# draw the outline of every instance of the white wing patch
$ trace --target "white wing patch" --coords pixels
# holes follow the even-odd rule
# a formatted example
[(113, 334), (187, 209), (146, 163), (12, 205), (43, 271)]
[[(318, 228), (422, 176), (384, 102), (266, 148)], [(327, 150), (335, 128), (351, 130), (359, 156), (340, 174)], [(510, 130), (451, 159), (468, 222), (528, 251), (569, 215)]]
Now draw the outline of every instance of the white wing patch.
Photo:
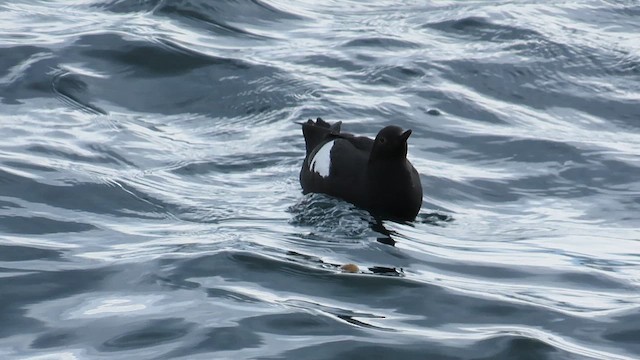
[(331, 162), (330, 152), (334, 144), (335, 140), (326, 143), (317, 151), (312, 160), (310, 164), (311, 170), (317, 173), (323, 177), (328, 177), (330, 172)]

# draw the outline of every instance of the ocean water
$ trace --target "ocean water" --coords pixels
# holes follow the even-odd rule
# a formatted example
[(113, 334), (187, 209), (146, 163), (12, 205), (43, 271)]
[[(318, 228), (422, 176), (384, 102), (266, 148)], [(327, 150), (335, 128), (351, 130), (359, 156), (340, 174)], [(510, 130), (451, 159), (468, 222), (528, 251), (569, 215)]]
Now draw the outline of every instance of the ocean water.
[[(636, 1), (551, 1), (67, 0), (1, 0), (0, 9), (0, 359), (640, 359), (640, 4)], [(323, 195), (302, 195), (298, 177), (305, 147), (298, 122), (317, 117), (343, 122), (343, 131), (372, 136), (389, 123), (413, 130), (408, 156), (423, 177), (424, 205), (413, 223), (380, 222), (351, 205)]]

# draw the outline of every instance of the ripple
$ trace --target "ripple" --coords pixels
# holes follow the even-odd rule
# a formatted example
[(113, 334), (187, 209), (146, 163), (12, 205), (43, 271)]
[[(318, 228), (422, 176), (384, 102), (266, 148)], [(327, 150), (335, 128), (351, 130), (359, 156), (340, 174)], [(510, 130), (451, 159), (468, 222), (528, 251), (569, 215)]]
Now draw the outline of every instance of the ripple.
[(40, 259), (53, 260), (58, 260), (62, 258), (63, 252), (58, 250), (44, 249), (36, 248), (34, 247), (22, 246), (0, 245), (0, 261), (27, 261)]
[(495, 42), (500, 42), (517, 40), (536, 39), (542, 38), (541, 34), (532, 30), (512, 26), (493, 23), (488, 18), (474, 17), (472, 16), (454, 20), (448, 20), (425, 24), (421, 27), (426, 28), (434, 29), (454, 34), (469, 37), (475, 40)]
[(107, 115), (106, 111), (95, 105), (91, 104), (91, 101), (88, 97), (88, 85), (78, 77), (68, 72), (60, 72), (55, 75), (52, 81), (52, 87), (54, 92), (59, 96), (62, 101), (67, 103), (72, 107), (94, 114), (98, 114)]
[(204, 334), (203, 340), (188, 347), (184, 347), (168, 354), (168, 357), (176, 356), (193, 355), (212, 352), (223, 351), (229, 351), (255, 348), (259, 348), (263, 343), (261, 336), (252, 331), (239, 326), (230, 327), (213, 327)]
[[(7, 358), (114, 356), (129, 358), (381, 358), (637, 358), (639, 269), (638, 238), (639, 176), (637, 6), (627, 2), (545, 4), (541, 2), (393, 2), (242, 0), (201, 1), (94, 0), (69, 2), (13, 2), (0, 4), (0, 21), (10, 29), (0, 35), (0, 114), (4, 138), (0, 150), (0, 319), (0, 344)], [(425, 205), (415, 223), (380, 222), (350, 204), (324, 195), (302, 195), (297, 177), (305, 148), (297, 121), (321, 115), (345, 123), (354, 133), (371, 135), (389, 123), (413, 130), (409, 156), (423, 178)]]
[(164, 319), (162, 320), (155, 320), (135, 327), (139, 327), (140, 329), (127, 332), (110, 339), (104, 342), (103, 349), (107, 351), (120, 351), (130, 349), (138, 349), (150, 346), (156, 346), (163, 343), (173, 341), (185, 336), (188, 332), (191, 326), (180, 319)]
[(68, 221), (62, 221), (41, 217), (6, 216), (0, 216), (0, 229), (9, 233), (30, 234), (50, 234), (57, 233), (78, 232), (89, 231), (97, 228), (90, 224)]
[[(249, 68), (243, 62), (235, 59), (213, 57), (204, 55), (170, 42), (161, 41), (153, 47), (145, 43), (134, 43), (129, 46), (116, 46), (111, 49), (88, 49), (81, 52), (90, 58), (109, 59), (117, 63), (121, 63), (134, 69), (134, 73), (129, 75), (143, 77), (170, 76), (192, 71), (198, 68), (213, 65), (228, 67), (232, 69), (243, 70)], [(123, 40), (119, 37), (112, 35), (92, 35), (83, 37), (78, 42), (79, 47), (85, 44), (96, 44), (119, 43)]]
[(383, 48), (387, 49), (392, 48), (410, 48), (417, 47), (417, 44), (407, 41), (396, 39), (391, 38), (376, 37), (364, 38), (351, 40), (342, 45), (347, 48), (354, 47), (360, 47)]
[[(119, 184), (115, 186), (91, 183), (77, 183), (72, 186), (60, 185), (51, 185), (17, 176), (0, 170), (0, 181), (6, 181), (0, 196), (12, 196), (12, 194), (21, 193), (21, 200), (38, 203), (50, 203), (55, 199), (55, 206), (65, 209), (78, 210), (131, 217), (152, 218), (162, 217), (163, 209), (166, 205), (160, 205), (164, 203), (158, 199), (153, 199), (147, 194), (141, 193), (135, 189)], [(78, 225), (77, 229), (88, 230), (91, 225)]]
[(70, 345), (76, 342), (78, 337), (75, 331), (67, 331), (53, 330), (55, 331), (50, 331), (37, 337), (30, 345), (31, 348), (39, 349), (43, 349), (61, 347), (65, 347)]
[(149, 12), (156, 8), (159, 4), (163, 2), (162, 0), (144, 0), (140, 1), (136, 0), (112, 0), (108, 1), (101, 1), (92, 3), (90, 7), (98, 8), (102, 8), (111, 11), (121, 13)]
[(349, 238), (355, 237), (357, 238), (369, 233), (372, 217), (365, 211), (356, 208), (352, 205), (344, 201), (321, 194), (309, 194), (301, 199), (300, 201), (289, 209), (294, 215), (291, 221), (293, 225), (312, 226), (314, 230), (322, 233), (326, 233)]
[[(220, 19), (219, 15), (214, 7), (209, 7), (211, 5), (203, 4), (201, 8), (190, 9), (172, 5), (164, 5), (155, 9), (156, 14), (166, 15), (173, 17), (179, 16), (181, 18), (189, 20), (193, 20), (200, 24), (205, 24), (221, 35), (234, 36), (238, 37), (243, 36), (254, 38), (266, 38), (225, 22)], [(210, 17), (205, 14), (210, 13), (218, 16), (214, 17)]]

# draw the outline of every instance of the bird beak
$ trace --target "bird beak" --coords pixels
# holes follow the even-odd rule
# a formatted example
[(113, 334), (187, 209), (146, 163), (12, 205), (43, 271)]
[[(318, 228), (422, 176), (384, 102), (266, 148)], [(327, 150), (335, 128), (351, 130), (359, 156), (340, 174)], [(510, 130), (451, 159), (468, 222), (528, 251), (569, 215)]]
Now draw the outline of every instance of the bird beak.
[(411, 134), (412, 134), (412, 130), (408, 129), (410, 130), (407, 130), (401, 134), (401, 140), (404, 142), (406, 142)]

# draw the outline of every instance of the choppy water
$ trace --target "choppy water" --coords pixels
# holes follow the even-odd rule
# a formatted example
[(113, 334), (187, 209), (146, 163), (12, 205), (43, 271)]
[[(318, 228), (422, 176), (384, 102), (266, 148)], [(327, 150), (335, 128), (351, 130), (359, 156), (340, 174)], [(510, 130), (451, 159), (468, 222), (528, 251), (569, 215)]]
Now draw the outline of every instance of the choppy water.
[[(640, 357), (640, 4), (636, 1), (424, 1), (144, 0), (9, 1), (0, 1), (0, 300), (0, 358), (5, 359), (214, 359), (376, 359), (627, 359)], [(319, 116), (331, 121), (343, 120), (343, 130), (372, 136), (387, 123), (413, 129), (409, 156), (421, 175), (426, 201), (415, 224), (371, 224), (367, 213), (325, 196), (302, 196), (297, 176), (305, 151), (298, 121)], [(359, 273), (345, 273), (340, 265), (357, 264)]]

